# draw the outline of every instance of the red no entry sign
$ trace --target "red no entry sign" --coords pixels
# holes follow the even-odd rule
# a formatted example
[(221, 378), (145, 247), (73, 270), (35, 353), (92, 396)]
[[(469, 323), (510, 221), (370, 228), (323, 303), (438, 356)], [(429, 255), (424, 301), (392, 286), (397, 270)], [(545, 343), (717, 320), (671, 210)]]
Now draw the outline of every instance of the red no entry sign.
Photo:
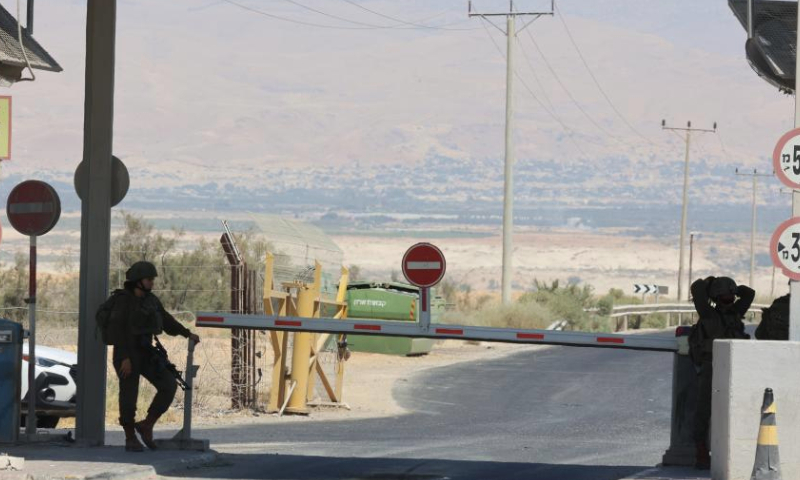
[(412, 284), (421, 288), (427, 288), (436, 285), (444, 276), (446, 269), (446, 262), (443, 254), (439, 248), (429, 243), (418, 243), (407, 250), (403, 257), (402, 264), (402, 268), (405, 278)]
[(18, 184), (11, 192), (8, 197), (6, 208), (7, 215), (12, 227), (22, 234), (30, 236), (38, 236), (43, 235), (52, 229), (58, 221), (61, 211), (60, 199), (57, 193), (49, 184), (34, 180), (30, 180)]

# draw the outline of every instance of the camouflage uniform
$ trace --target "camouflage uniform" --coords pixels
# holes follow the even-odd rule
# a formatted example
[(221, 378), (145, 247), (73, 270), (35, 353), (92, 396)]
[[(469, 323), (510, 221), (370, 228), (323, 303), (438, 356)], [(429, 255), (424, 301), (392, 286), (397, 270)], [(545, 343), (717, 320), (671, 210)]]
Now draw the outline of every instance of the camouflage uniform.
[(118, 326), (123, 330), (118, 337), (122, 340), (113, 348), (113, 364), (118, 373), (122, 362), (126, 358), (131, 359), (132, 371), (128, 378), (119, 378), (119, 408), (121, 425), (133, 424), (135, 420), (139, 383), (139, 377), (143, 375), (158, 391), (148, 410), (148, 414), (159, 416), (166, 412), (173, 400), (177, 387), (176, 379), (159, 362), (160, 358), (154, 355), (152, 346), (153, 336), (165, 332), (170, 335), (189, 336), (190, 331), (178, 322), (172, 315), (165, 311), (159, 299), (150, 292), (143, 297), (136, 297), (133, 292), (126, 289), (126, 294), (120, 296), (113, 309), (111, 325)]
[[(115, 299), (110, 316), (109, 329), (113, 329), (110, 335), (117, 340), (114, 345), (113, 354), (113, 364), (119, 380), (119, 422), (126, 434), (126, 449), (132, 451), (141, 451), (142, 447), (136, 438), (134, 430), (138, 432), (149, 448), (156, 449), (152, 437), (152, 427), (161, 415), (166, 412), (173, 400), (177, 387), (176, 379), (165, 367), (162, 357), (157, 354), (152, 345), (154, 336), (164, 333), (189, 337), (192, 333), (166, 311), (157, 296), (147, 291), (141, 290), (141, 279), (157, 277), (156, 268), (148, 262), (136, 262), (126, 274), (125, 290)], [(140, 377), (144, 376), (156, 388), (157, 392), (148, 409), (147, 418), (141, 422), (135, 422)], [(130, 359), (131, 373), (124, 378), (120, 373), (122, 364), (125, 359)], [(143, 295), (136, 296), (137, 287)]]

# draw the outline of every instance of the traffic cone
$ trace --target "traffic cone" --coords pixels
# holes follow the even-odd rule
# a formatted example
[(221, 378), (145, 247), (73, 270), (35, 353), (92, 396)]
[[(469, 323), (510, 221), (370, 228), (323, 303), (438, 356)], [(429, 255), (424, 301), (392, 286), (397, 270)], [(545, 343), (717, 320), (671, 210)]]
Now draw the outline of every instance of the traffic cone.
[(776, 417), (776, 407), (774, 400), (772, 389), (768, 388), (765, 390), (763, 404), (761, 410), (761, 419), (754, 468), (752, 473), (751, 480), (781, 480)]

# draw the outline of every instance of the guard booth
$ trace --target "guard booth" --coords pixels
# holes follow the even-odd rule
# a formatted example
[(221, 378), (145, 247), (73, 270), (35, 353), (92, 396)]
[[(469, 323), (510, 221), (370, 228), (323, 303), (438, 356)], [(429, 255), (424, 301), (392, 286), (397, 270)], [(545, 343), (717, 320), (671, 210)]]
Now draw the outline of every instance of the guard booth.
[(20, 422), (21, 378), (23, 330), (21, 325), (4, 319), (0, 319), (0, 444), (11, 443), (17, 443), (19, 436)]

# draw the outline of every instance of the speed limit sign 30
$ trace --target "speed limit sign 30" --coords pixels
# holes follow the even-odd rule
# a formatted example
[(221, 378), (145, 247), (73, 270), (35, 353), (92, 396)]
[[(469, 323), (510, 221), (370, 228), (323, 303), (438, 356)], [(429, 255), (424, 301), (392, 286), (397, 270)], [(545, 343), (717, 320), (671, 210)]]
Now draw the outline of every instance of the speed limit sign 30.
[(781, 269), (786, 276), (794, 280), (800, 280), (800, 217), (796, 217), (782, 223), (776, 230), (771, 238), (770, 247), (770, 251), (773, 263), (776, 267)]

